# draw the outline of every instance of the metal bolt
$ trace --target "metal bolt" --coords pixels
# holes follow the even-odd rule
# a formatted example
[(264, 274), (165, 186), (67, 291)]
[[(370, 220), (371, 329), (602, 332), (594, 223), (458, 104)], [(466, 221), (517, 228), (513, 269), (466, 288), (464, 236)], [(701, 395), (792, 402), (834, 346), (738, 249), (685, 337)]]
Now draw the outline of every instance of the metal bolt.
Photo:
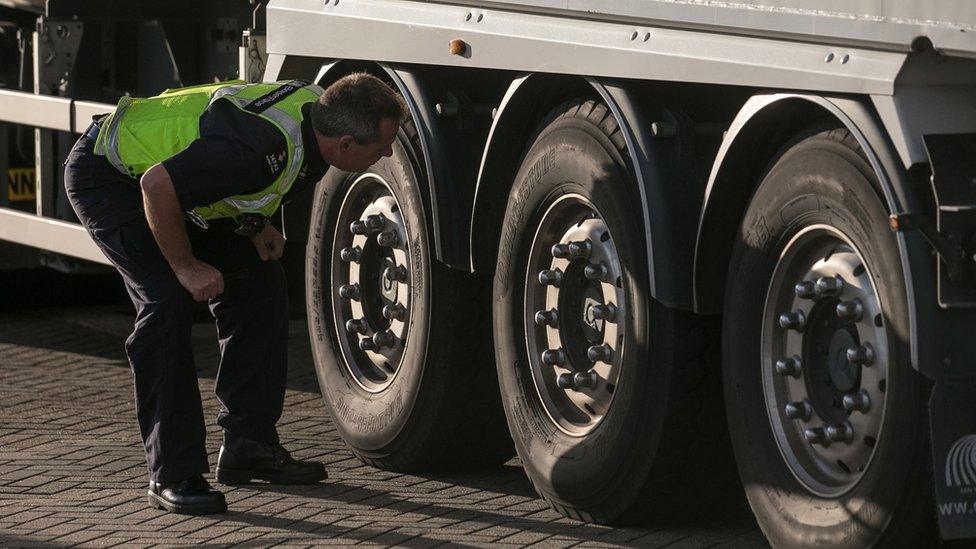
[(796, 297), (803, 299), (813, 299), (816, 295), (816, 284), (811, 281), (801, 281), (796, 284), (794, 289)]
[(565, 354), (562, 349), (548, 349), (542, 353), (541, 359), (544, 364), (548, 366), (562, 366), (565, 362)]
[(847, 360), (853, 364), (864, 366), (870, 366), (873, 362), (875, 355), (873, 348), (870, 343), (866, 343), (853, 347), (847, 349)]
[(603, 343), (604, 344), (590, 346), (587, 351), (587, 358), (593, 362), (603, 362), (609, 364), (612, 358), (612, 349), (609, 344)]
[(805, 400), (803, 401), (792, 402), (785, 405), (785, 413), (790, 419), (808, 421), (812, 414), (812, 406)]
[(849, 445), (853, 440), (854, 432), (853, 427), (845, 423), (837, 423), (826, 426), (826, 433), (829, 440), (833, 442), (842, 442)]
[(549, 326), (554, 328), (558, 326), (558, 313), (556, 309), (552, 309), (550, 310), (541, 310), (536, 313), (534, 319), (536, 324), (540, 326)]
[(387, 222), (387, 218), (381, 214), (374, 214), (366, 217), (364, 222), (367, 228), (372, 232), (377, 232), (383, 230), (385, 227)]
[(398, 303), (384, 305), (382, 313), (384, 317), (390, 320), (398, 320), (402, 321), (406, 315), (406, 310), (404, 306)]
[(858, 323), (862, 318), (863, 314), (863, 307), (862, 302), (856, 298), (851, 301), (842, 302), (837, 304), (836, 311), (838, 318), (845, 320), (850, 320)]
[(812, 445), (821, 445), (825, 447), (829, 447), (832, 441), (827, 436), (823, 428), (819, 427), (805, 429), (803, 433), (805, 441)]
[(558, 288), (561, 284), (563, 272), (557, 268), (558, 269), (540, 271), (538, 278), (539, 282), (544, 285), (552, 285)]
[(821, 277), (816, 282), (816, 291), (820, 297), (837, 297), (842, 293), (844, 286), (844, 281), (839, 275), (834, 277)]
[(365, 223), (360, 220), (355, 220), (350, 225), (350, 231), (355, 235), (365, 235), (369, 234), (369, 230)]
[(571, 257), (576, 258), (589, 258), (592, 252), (592, 245), (591, 240), (587, 239), (582, 241), (571, 242), (569, 245), (569, 252)]
[(406, 282), (408, 278), (408, 274), (406, 268), (403, 266), (392, 266), (394, 267), (389, 267), (384, 270), (384, 277), (388, 280), (398, 282)]
[(558, 243), (552, 246), (551, 251), (552, 256), (556, 258), (563, 259), (568, 258), (570, 254), (569, 244), (563, 243)]
[(349, 319), (345, 324), (345, 328), (348, 333), (352, 333), (365, 334), (367, 331), (367, 322), (363, 319)]
[(339, 290), (339, 294), (341, 298), (359, 301), (360, 297), (360, 289), (358, 284), (347, 284), (341, 286)]
[(779, 316), (778, 321), (781, 328), (789, 330), (794, 330), (802, 332), (805, 327), (806, 319), (804, 312), (802, 310), (798, 310), (791, 313), (784, 313)]
[(574, 375), (571, 373), (562, 373), (557, 378), (557, 386), (562, 389), (575, 389)]
[(602, 263), (596, 264), (590, 263), (584, 269), (584, 276), (590, 280), (605, 280), (607, 276), (607, 268)]
[(364, 351), (372, 351), (376, 349), (374, 341), (370, 337), (367, 337), (360, 339), (359, 344), (360, 349)]
[(362, 249), (358, 246), (353, 247), (347, 247), (343, 248), (340, 252), (340, 259), (345, 262), (359, 262), (362, 254)]
[(849, 412), (853, 412), (855, 411), (863, 413), (867, 412), (870, 408), (871, 402), (869, 395), (866, 390), (862, 389), (859, 392), (846, 394), (843, 396), (842, 403), (845, 410)]
[(377, 237), (377, 242), (380, 246), (387, 247), (396, 247), (399, 243), (399, 237), (395, 231), (385, 231), (380, 233)]
[(376, 348), (381, 349), (391, 347), (394, 345), (396, 338), (392, 331), (388, 330), (383, 330), (385, 331), (378, 332), (373, 335), (373, 342)]
[(775, 365), (775, 370), (778, 374), (786, 376), (787, 375), (796, 378), (800, 377), (802, 369), (801, 358), (797, 355), (792, 356), (794, 357), (785, 358), (778, 360)]
[(586, 372), (576, 372), (573, 378), (575, 386), (579, 388), (593, 388), (596, 386), (598, 377), (596, 373), (591, 371)]
[(607, 321), (610, 322), (614, 322), (617, 314), (617, 307), (612, 304), (606, 304), (604, 305), (596, 305), (592, 307), (592, 312), (594, 319)]

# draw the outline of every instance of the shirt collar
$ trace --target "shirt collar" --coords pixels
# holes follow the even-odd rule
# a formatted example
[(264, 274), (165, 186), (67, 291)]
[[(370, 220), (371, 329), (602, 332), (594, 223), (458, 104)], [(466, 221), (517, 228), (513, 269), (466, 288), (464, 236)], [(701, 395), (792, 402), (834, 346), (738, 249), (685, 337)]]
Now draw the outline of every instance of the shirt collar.
[(306, 103), (301, 107), (302, 116), (301, 129), (305, 151), (306, 167), (306, 173), (318, 173), (323, 172), (328, 166), (325, 161), (320, 152), (312, 125), (310, 113), (311, 107), (311, 103)]

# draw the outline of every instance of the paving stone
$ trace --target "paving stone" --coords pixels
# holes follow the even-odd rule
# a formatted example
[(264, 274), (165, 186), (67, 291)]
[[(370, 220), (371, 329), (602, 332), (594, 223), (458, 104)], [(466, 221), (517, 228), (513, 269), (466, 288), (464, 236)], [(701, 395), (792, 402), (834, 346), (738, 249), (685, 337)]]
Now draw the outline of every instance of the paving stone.
[[(331, 479), (315, 486), (275, 486), (259, 484), (233, 488), (218, 486), (228, 498), (230, 513), (195, 518), (149, 509), (145, 503), (146, 469), (133, 406), (131, 374), (122, 347), (131, 326), (130, 306), (109, 306), (0, 313), (0, 546), (82, 547), (203, 545), (209, 547), (296, 547), (359, 544), (368, 547), (426, 548), (440, 545), (501, 548), (534, 545), (541, 547), (700, 546), (765, 547), (763, 536), (749, 516), (729, 523), (665, 530), (617, 529), (582, 524), (562, 518), (537, 499), (517, 459), (496, 470), (466, 474), (408, 475), (377, 470), (363, 464), (346, 449), (325, 411), (311, 361), (307, 335), (301, 321), (292, 321), (286, 408), (279, 426), (281, 439), (296, 457), (326, 462)], [(193, 339), (206, 418), (214, 418), (219, 406), (212, 392), (219, 354), (211, 327), (196, 325)], [(209, 423), (207, 447), (213, 466), (220, 444), (220, 428)]]

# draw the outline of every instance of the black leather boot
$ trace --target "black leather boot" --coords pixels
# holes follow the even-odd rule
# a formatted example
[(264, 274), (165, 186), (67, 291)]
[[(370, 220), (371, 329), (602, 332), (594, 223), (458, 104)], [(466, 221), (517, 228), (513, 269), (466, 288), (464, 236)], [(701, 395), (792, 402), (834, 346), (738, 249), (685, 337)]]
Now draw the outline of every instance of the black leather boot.
[(296, 460), (279, 444), (271, 444), (225, 435), (223, 447), (221, 447), (215, 474), (217, 482), (227, 485), (238, 485), (247, 484), (254, 480), (263, 480), (273, 484), (312, 484), (327, 478), (327, 473), (323, 464), (316, 462)]
[(150, 507), (167, 510), (173, 513), (195, 515), (223, 513), (227, 511), (227, 507), (224, 495), (220, 492), (211, 488), (208, 482), (201, 476), (191, 478), (176, 482), (149, 482), (148, 501)]

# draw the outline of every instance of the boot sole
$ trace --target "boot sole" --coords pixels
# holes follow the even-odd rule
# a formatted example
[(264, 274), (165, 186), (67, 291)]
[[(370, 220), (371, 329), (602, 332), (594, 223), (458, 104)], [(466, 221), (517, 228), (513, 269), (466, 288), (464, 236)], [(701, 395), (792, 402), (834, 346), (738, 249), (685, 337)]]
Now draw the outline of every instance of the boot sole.
[(270, 474), (253, 471), (232, 469), (217, 467), (215, 471), (215, 478), (218, 483), (231, 486), (237, 486), (250, 484), (255, 480), (261, 480), (271, 484), (282, 485), (304, 485), (317, 483), (328, 478), (327, 472), (323, 471), (303, 476)]
[(225, 513), (227, 509), (226, 501), (222, 502), (200, 505), (179, 505), (168, 502), (164, 500), (154, 493), (148, 492), (148, 503), (151, 508), (160, 509), (177, 514), (194, 515), (201, 515)]

